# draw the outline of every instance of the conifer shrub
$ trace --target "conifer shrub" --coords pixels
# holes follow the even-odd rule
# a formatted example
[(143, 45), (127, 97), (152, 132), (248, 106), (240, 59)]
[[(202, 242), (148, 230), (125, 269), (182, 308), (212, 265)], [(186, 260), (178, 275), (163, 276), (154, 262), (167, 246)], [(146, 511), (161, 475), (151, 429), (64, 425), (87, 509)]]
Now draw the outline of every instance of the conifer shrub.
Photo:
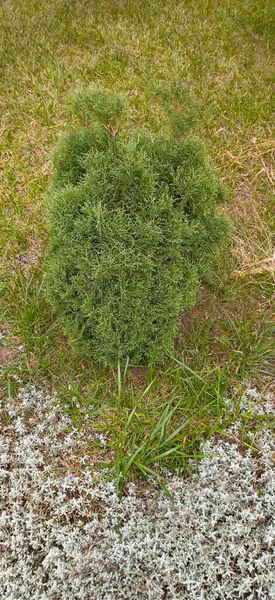
[(131, 364), (159, 361), (172, 346), (180, 315), (195, 305), (201, 281), (211, 272), (219, 253), (225, 246), (230, 227), (228, 221), (215, 208), (223, 199), (224, 195), (220, 182), (207, 163), (201, 143), (181, 130), (177, 137), (173, 127), (170, 135), (153, 135), (129, 131), (123, 124), (125, 108), (123, 98), (100, 88), (76, 95), (74, 110), (82, 123), (61, 138), (54, 153), (54, 175), (49, 197), (49, 210), (51, 229), (46, 278), (48, 299), (73, 347), (85, 355), (92, 357), (105, 364), (112, 365), (129, 357)]

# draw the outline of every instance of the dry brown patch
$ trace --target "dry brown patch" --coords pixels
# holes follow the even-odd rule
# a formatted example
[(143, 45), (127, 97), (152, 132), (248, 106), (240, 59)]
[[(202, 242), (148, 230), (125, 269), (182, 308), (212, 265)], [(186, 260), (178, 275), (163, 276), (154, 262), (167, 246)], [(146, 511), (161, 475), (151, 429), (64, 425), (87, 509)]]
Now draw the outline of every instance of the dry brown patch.
[(263, 221), (260, 212), (264, 205), (263, 200), (257, 193), (256, 197), (251, 188), (244, 182), (240, 182), (236, 188), (232, 202), (225, 211), (230, 217), (237, 229), (237, 232), (233, 236), (232, 254), (237, 263), (231, 275), (235, 278), (267, 272), (275, 279), (275, 252), (271, 232)]
[(23, 254), (17, 254), (16, 259), (17, 265), (21, 267), (21, 269), (25, 276), (27, 276), (31, 267), (39, 265), (39, 259), (41, 255), (42, 251), (42, 240), (36, 237), (31, 237), (29, 243), (27, 251)]
[(5, 366), (17, 359), (20, 354), (18, 350), (11, 348), (7, 346), (1, 345), (0, 348), (0, 364), (1, 366)]

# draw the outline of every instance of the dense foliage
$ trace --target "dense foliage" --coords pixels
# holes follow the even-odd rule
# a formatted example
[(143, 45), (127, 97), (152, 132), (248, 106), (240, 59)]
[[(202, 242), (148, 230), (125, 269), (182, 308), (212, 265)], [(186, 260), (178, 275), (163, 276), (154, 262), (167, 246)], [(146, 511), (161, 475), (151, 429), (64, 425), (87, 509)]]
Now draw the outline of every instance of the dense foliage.
[(124, 111), (124, 100), (103, 90), (93, 90), (75, 97), (74, 111), (82, 122), (81, 126), (65, 135), (59, 142), (54, 155), (54, 175), (50, 198), (51, 244), (48, 259), (47, 280), (48, 298), (59, 317), (72, 345), (86, 355), (94, 357), (105, 364), (113, 364), (128, 357), (132, 363), (160, 360), (171, 346), (175, 335), (180, 314), (195, 304), (201, 281), (213, 267), (218, 252), (228, 237), (229, 223), (215, 208), (223, 198), (223, 192), (219, 181), (205, 160), (204, 152), (200, 142), (187, 136), (182, 127), (172, 134), (155, 136), (136, 132), (129, 134), (122, 126)]

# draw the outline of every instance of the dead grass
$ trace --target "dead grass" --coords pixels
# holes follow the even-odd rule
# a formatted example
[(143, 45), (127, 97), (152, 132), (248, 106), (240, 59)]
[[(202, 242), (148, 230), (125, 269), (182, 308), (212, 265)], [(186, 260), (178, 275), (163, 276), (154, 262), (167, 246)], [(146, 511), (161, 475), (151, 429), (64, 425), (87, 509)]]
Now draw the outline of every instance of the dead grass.
[(270, 274), (273, 279), (275, 278), (275, 255), (273, 239), (271, 228), (267, 226), (263, 219), (262, 214), (265, 208), (265, 195), (255, 191), (252, 185), (249, 186), (246, 182), (240, 181), (234, 190), (233, 199), (230, 203), (225, 212), (229, 215), (235, 226), (235, 232), (233, 236), (232, 254), (236, 263), (231, 276), (235, 278), (256, 275), (266, 272)]

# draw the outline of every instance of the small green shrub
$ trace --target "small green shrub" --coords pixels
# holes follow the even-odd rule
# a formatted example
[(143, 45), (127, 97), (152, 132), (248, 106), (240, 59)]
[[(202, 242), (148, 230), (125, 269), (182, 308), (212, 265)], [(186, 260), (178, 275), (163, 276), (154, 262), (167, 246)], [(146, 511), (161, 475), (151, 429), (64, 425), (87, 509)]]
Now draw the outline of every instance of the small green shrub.
[(84, 354), (111, 365), (129, 357), (131, 364), (161, 359), (172, 346), (180, 314), (195, 304), (201, 280), (211, 271), (218, 253), (228, 238), (229, 224), (215, 207), (224, 197), (219, 181), (206, 162), (202, 144), (180, 132), (175, 137), (174, 126), (170, 137), (120, 131), (124, 112), (124, 103), (120, 96), (113, 96), (105, 90), (95, 89), (76, 97), (74, 107), (82, 122), (80, 127), (66, 134), (58, 143), (54, 156), (54, 177), (49, 199), (51, 237), (47, 269), (47, 296), (73, 347)]

